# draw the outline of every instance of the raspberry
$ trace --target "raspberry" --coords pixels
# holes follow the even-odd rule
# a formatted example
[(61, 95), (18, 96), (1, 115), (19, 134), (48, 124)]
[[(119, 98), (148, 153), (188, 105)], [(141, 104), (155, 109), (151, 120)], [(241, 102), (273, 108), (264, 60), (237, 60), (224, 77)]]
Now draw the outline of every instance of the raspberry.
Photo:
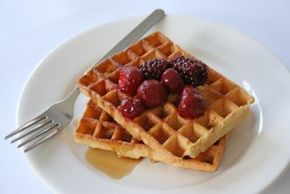
[(118, 108), (118, 109), (122, 114), (123, 116), (131, 119), (137, 116), (141, 115), (144, 109), (144, 107), (141, 101), (137, 99), (132, 99), (134, 100), (129, 99), (125, 99), (121, 101), (121, 104)]
[(203, 97), (198, 90), (191, 86), (186, 86), (188, 87), (185, 87), (181, 95), (181, 98), (178, 107), (178, 111), (179, 115), (183, 117), (192, 119), (203, 115), (205, 111), (206, 107), (205, 101)]
[(181, 77), (179, 76), (178, 72), (173, 69), (174, 68), (169, 68), (163, 73), (161, 79), (161, 83), (167, 87), (172, 93), (179, 93), (183, 90), (184, 86), (184, 84)]
[(137, 67), (129, 66), (127, 67), (125, 67), (121, 68), (119, 76), (118, 85), (120, 90), (124, 93), (128, 95), (133, 96), (135, 95), (139, 85), (142, 83), (143, 79), (143, 77), (141, 73)]
[(159, 80), (162, 74), (166, 69), (170, 67), (171, 64), (167, 61), (162, 59), (155, 59), (146, 62), (140, 66), (140, 71), (141, 71), (143, 75), (146, 80), (153, 79)]
[(172, 61), (171, 62), (173, 67), (181, 76), (186, 84), (193, 84), (191, 85), (196, 86), (203, 85), (206, 81), (208, 77), (207, 68), (207, 67), (204, 63), (198, 60), (191, 58), (187, 58), (183, 56), (181, 56)]
[(141, 100), (146, 106), (150, 108), (158, 106), (164, 103), (167, 97), (167, 95), (164, 87), (161, 83), (156, 80), (145, 80), (139, 87), (137, 91), (137, 98)]

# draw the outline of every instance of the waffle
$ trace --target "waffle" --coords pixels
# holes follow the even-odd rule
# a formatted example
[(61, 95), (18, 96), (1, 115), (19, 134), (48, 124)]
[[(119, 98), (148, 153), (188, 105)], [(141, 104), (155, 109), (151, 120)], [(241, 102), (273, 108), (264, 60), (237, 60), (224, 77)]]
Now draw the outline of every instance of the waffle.
[(141, 140), (147, 145), (160, 154), (162, 161), (170, 160), (174, 157), (181, 158), (188, 156), (192, 158), (197, 157), (200, 153), (205, 151), (218, 140), (236, 126), (249, 111), (250, 104), (254, 102), (254, 98), (245, 91), (239, 86), (208, 66), (208, 72), (209, 76), (207, 82), (202, 86), (198, 88), (204, 96), (207, 104), (207, 110), (203, 116), (195, 119), (185, 119), (179, 116), (177, 112), (177, 108), (174, 102), (175, 97), (171, 95), (165, 105), (152, 109), (148, 109), (142, 114), (132, 120), (124, 118), (117, 108), (120, 104), (121, 100), (125, 98), (131, 98), (118, 90), (117, 87), (120, 67), (125, 66), (139, 66), (145, 62), (154, 58), (171, 59), (181, 56), (193, 57), (158, 31), (131, 45), (123, 51), (114, 55), (98, 64), (95, 68), (88, 70), (79, 80), (79, 87), (84, 94), (91, 98), (93, 102), (110, 115), (137, 140)]
[(193, 159), (191, 158), (182, 158), (174, 156), (169, 160), (165, 160), (155, 151), (141, 141), (134, 139), (130, 133), (123, 128), (110, 117), (106, 112), (99, 108), (90, 100), (87, 104), (85, 111), (81, 119), (79, 120), (78, 125), (74, 132), (74, 137), (76, 142), (88, 145), (91, 147), (116, 152), (119, 157), (128, 157), (133, 159), (137, 159), (145, 157), (155, 161), (164, 162), (175, 166), (203, 171), (212, 172), (218, 170), (228, 136), (223, 137), (219, 140), (205, 152), (200, 154), (199, 156)]

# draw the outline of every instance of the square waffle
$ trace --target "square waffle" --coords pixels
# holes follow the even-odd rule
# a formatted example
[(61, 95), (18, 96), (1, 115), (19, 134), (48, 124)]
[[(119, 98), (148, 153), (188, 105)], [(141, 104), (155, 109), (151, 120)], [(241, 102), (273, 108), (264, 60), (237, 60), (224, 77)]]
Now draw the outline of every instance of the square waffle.
[(139, 66), (150, 59), (159, 58), (170, 60), (179, 56), (194, 57), (192, 56), (159, 32), (155, 32), (132, 45), (123, 51), (116, 54), (100, 63), (94, 68), (86, 72), (79, 80), (79, 87), (84, 94), (91, 98), (96, 105), (106, 112), (119, 124), (129, 132), (136, 140), (140, 140), (159, 154), (163, 161), (170, 160), (173, 158), (182, 158), (186, 157), (195, 158), (202, 152), (204, 152), (212, 145), (236, 126), (249, 111), (250, 104), (254, 102), (254, 98), (245, 91), (239, 86), (208, 66), (208, 78), (205, 84), (198, 88), (205, 98), (207, 104), (207, 108), (204, 115), (195, 119), (185, 119), (179, 116), (177, 112), (177, 108), (174, 103), (174, 96), (169, 96), (166, 105), (151, 109), (148, 109), (142, 114), (132, 120), (126, 118), (119, 112), (117, 108), (123, 98), (132, 98), (117, 90), (120, 67), (125, 66)]
[(89, 101), (83, 115), (79, 121), (77, 127), (74, 132), (75, 141), (79, 143), (85, 144), (91, 147), (115, 152), (120, 157), (127, 157), (137, 159), (145, 157), (155, 161), (159, 161), (179, 167), (209, 172), (212, 172), (217, 170), (220, 164), (225, 147), (226, 142), (229, 135), (224, 136), (213, 145), (206, 151), (195, 158), (182, 158), (174, 156), (169, 160), (165, 160), (155, 151), (141, 141), (134, 139), (131, 134), (114, 121), (112, 117), (104, 111), (98, 107), (91, 101)]

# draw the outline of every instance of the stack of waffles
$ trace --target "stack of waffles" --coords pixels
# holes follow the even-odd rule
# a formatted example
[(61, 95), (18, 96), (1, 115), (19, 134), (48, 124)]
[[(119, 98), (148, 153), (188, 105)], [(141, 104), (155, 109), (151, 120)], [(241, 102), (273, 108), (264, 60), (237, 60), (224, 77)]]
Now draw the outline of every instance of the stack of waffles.
[(153, 108), (147, 109), (140, 115), (132, 119), (125, 118), (118, 110), (121, 100), (125, 98), (132, 98), (118, 90), (118, 83), (120, 68), (124, 66), (134, 66), (138, 67), (147, 61), (157, 58), (169, 60), (181, 56), (195, 58), (175, 44), (160, 32), (155, 32), (132, 45), (123, 51), (103, 61), (92, 69), (85, 73), (79, 80), (79, 87), (84, 94), (90, 98), (82, 117), (79, 122), (74, 134), (75, 142), (85, 144), (91, 147), (105, 150), (114, 151), (119, 157), (127, 157), (136, 159), (145, 157), (155, 161), (163, 162), (174, 166), (210, 172), (216, 171), (220, 165), (222, 157), (230, 131), (241, 122), (250, 110), (250, 105), (254, 102), (254, 98), (239, 86), (228, 79), (213, 69), (208, 66), (208, 79), (204, 85), (198, 87), (206, 102), (206, 112), (201, 116), (194, 119), (185, 119), (178, 114), (176, 105), (172, 101), (169, 95), (167, 102), (161, 106)]

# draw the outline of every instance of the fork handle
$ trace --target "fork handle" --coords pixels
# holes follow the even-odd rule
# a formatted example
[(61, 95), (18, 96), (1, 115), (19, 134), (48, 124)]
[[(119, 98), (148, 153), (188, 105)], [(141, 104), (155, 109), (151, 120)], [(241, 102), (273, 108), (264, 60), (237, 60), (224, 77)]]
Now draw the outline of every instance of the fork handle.
[(137, 26), (129, 33), (119, 42), (106, 54), (95, 64), (88, 69), (88, 71), (89, 71), (95, 67), (98, 63), (116, 53), (124, 49), (130, 45), (131, 44), (135, 42), (146, 33), (149, 29), (160, 21), (165, 15), (165, 14), (164, 10), (160, 9), (156, 9), (148, 16)]

